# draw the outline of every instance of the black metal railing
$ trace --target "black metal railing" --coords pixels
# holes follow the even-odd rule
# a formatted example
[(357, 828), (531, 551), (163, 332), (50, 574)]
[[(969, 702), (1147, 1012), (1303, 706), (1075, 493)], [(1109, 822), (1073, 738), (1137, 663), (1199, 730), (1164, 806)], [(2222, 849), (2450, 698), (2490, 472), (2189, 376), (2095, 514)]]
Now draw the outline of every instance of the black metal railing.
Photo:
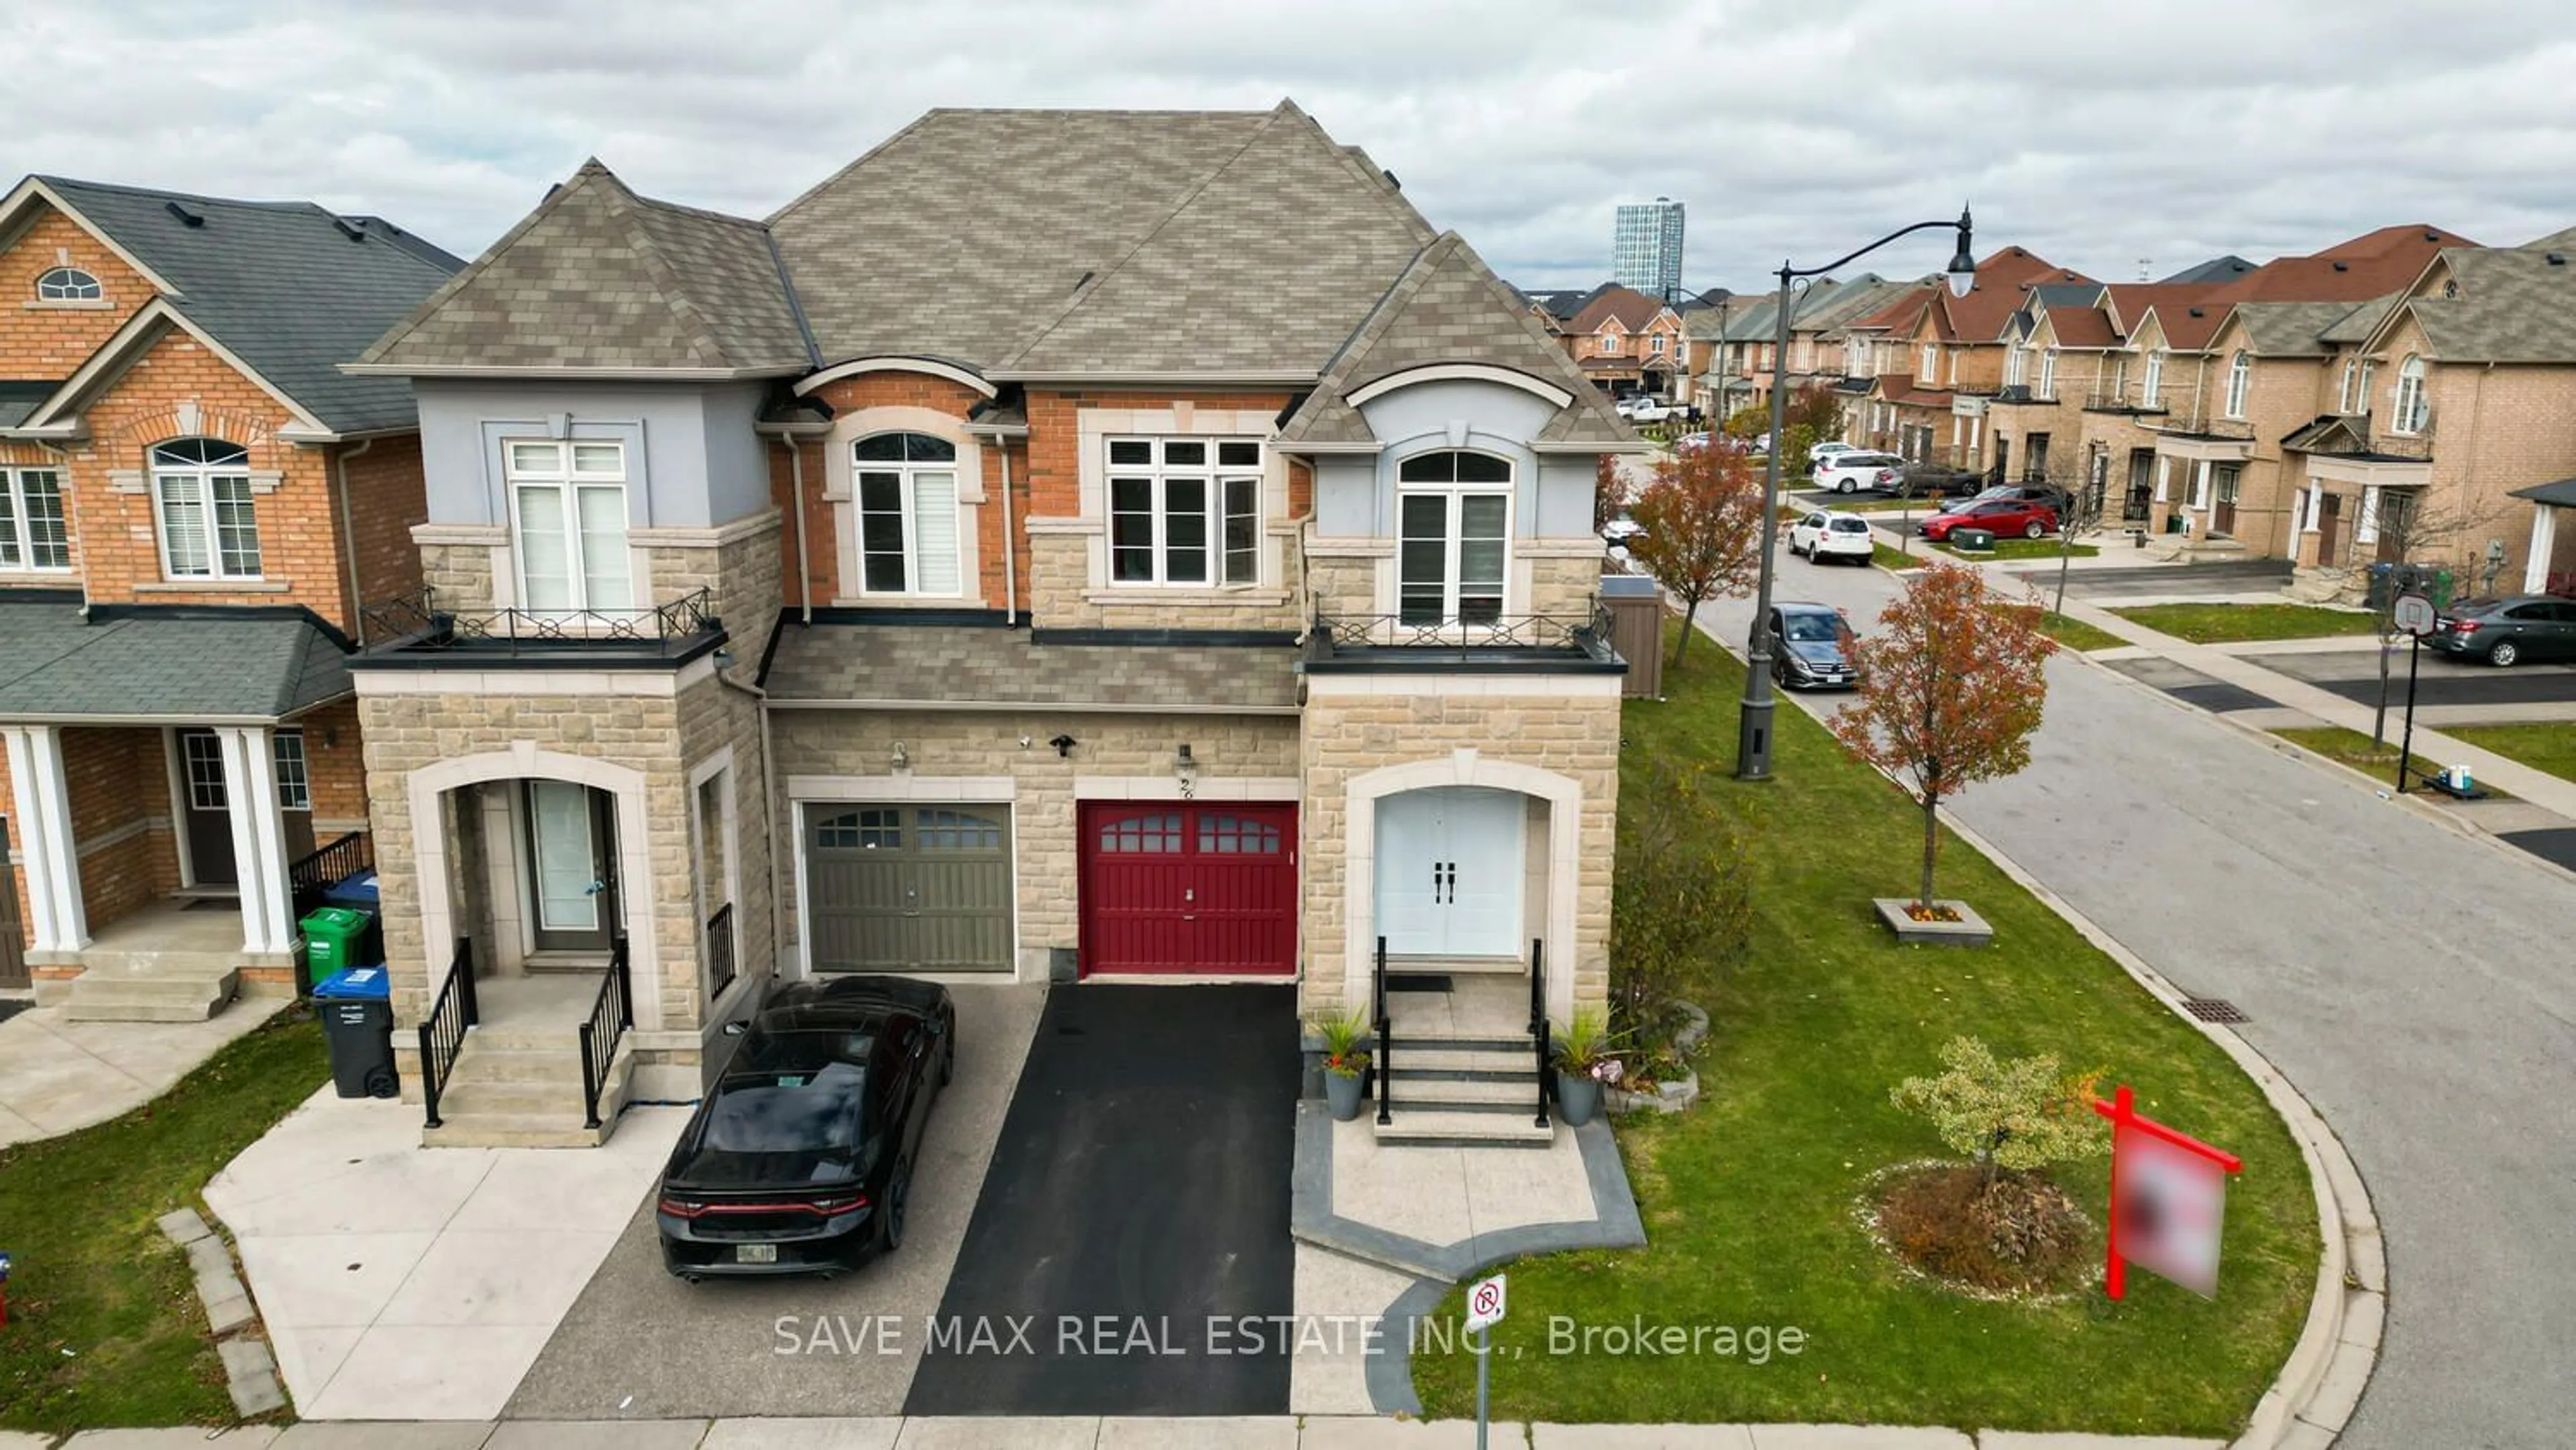
[(438, 1103), (469, 1031), (479, 1020), (470, 937), (458, 937), (449, 971), (428, 1015), (418, 1027), (421, 1078), (427, 1128), (442, 1127)]
[(433, 588), (425, 588), (361, 609), (369, 639), (389, 640), (389, 647), (409, 650), (475, 648), (514, 651), (524, 647), (648, 643), (657, 645), (707, 634), (721, 627), (710, 589), (700, 588), (666, 603), (646, 608), (614, 610), (549, 610), (509, 608), (461, 612), (438, 609)]
[(1475, 648), (1581, 649), (1588, 638), (1606, 638), (1608, 610), (1596, 595), (1582, 614), (1501, 615), (1479, 620), (1434, 619), (1402, 614), (1331, 617), (1319, 613), (1314, 620), (1314, 632), (1336, 647), (1448, 649)]
[(728, 902), (706, 921), (704, 950), (708, 982), (707, 999), (711, 1004), (735, 981), (736, 969), (732, 903)]
[(1373, 975), (1373, 1031), (1376, 1046), (1375, 1093), (1377, 1104), (1377, 1123), (1391, 1124), (1391, 1057), (1392, 1035), (1388, 1003), (1386, 939), (1381, 935), (1376, 941)]
[(628, 938), (621, 932), (613, 938), (610, 960), (589, 1015), (578, 1030), (583, 1057), (583, 1081), (586, 1128), (601, 1127), (600, 1102), (619, 1040), (633, 1022)]
[(1536, 1127), (1550, 1127), (1548, 1106), (1551, 1080), (1551, 1027), (1547, 1014), (1544, 963), (1543, 940), (1533, 939), (1531, 947), (1530, 1010), (1529, 1030), (1533, 1038), (1536, 1068)]
[(328, 887), (374, 866), (371, 835), (365, 831), (354, 831), (341, 836), (296, 861), (288, 868), (293, 914), (297, 922), (320, 906)]

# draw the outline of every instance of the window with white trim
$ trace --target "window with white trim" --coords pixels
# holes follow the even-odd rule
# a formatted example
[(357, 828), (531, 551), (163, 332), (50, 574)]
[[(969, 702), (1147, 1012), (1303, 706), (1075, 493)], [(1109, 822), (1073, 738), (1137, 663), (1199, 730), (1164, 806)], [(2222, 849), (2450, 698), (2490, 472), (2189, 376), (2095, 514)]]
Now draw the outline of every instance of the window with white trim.
[(1652, 355), (1661, 356), (1665, 351), (1666, 338), (1660, 334), (1656, 334), (1649, 337), (1649, 347)]
[(2361, 361), (2357, 356), (2346, 360), (2341, 373), (2336, 410), (2338, 414), (2350, 415), (2356, 412), (2356, 396), (2366, 402), (2367, 393), (2359, 385)]
[(36, 281), (37, 300), (48, 302), (91, 302), (103, 300), (103, 289), (98, 277), (87, 271), (73, 266), (58, 266), (41, 274)]
[(2052, 348), (2042, 352), (2037, 396), (2042, 399), (2054, 399), (2058, 351)]
[(1398, 621), (1408, 626), (1494, 624), (1504, 614), (1514, 471), (1511, 461), (1494, 455), (1462, 450), (1443, 450), (1409, 456), (1398, 465)]
[(1258, 583), (1262, 446), (1256, 439), (1184, 438), (1113, 438), (1106, 441), (1110, 520), (1110, 579), (1117, 585), (1250, 585)]
[(505, 473), (512, 497), (514, 544), (522, 607), (541, 612), (623, 611), (636, 607), (628, 532), (627, 476), (624, 444), (616, 441), (511, 440), (503, 443)]
[(2405, 435), (2419, 434), (2429, 420), (2429, 405), (2425, 393), (2426, 370), (2420, 355), (2408, 354), (2401, 363), (2395, 394), (2391, 426), (2393, 432)]
[(262, 560), (246, 448), (217, 439), (191, 438), (160, 444), (150, 452), (156, 518), (165, 576), (173, 580), (256, 580), (262, 576)]
[(1921, 346), (1919, 358), (1920, 363), (1919, 376), (1924, 383), (1929, 384), (1936, 378), (1938, 371), (1938, 347), (1928, 342)]
[(2250, 382), (2251, 358), (2250, 352), (2240, 349), (2232, 355), (2225, 390), (2223, 415), (2234, 420), (2244, 418)]
[(69, 570), (70, 562), (67, 526), (59, 472), (51, 469), (0, 469), (0, 570)]
[(2153, 409), (2161, 407), (2161, 379), (2166, 357), (2165, 351), (2158, 348), (2147, 355), (2143, 377), (2140, 403), (2142, 407)]
[(893, 432), (860, 438), (852, 444), (853, 494), (856, 506), (860, 592), (867, 594), (953, 596), (961, 592), (960, 530), (955, 443), (919, 433)]
[(1619, 355), (1622, 351), (1622, 340), (1620, 335), (1615, 333), (1605, 333), (1600, 336), (1598, 350), (1602, 355)]
[(280, 730), (272, 736), (272, 752), (279, 807), (284, 810), (310, 811), (311, 807), (310, 778), (304, 738), (300, 730)]
[(2029, 349), (2017, 347), (2008, 351), (2005, 383), (2009, 388), (2023, 385), (2026, 380)]

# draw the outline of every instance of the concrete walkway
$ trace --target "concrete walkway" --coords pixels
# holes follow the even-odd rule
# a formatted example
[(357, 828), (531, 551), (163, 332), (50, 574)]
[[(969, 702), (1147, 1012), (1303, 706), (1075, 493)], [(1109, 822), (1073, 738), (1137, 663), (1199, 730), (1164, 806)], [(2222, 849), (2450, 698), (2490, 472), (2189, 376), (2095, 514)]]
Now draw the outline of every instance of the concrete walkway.
[(0, 1021), (0, 1147), (64, 1134), (117, 1117), (164, 1093), (223, 1046), (259, 1026), (294, 1000), (281, 995), (243, 997), (208, 1021), (187, 1023), (77, 1022), (66, 1020), (61, 1008), (31, 1008)]

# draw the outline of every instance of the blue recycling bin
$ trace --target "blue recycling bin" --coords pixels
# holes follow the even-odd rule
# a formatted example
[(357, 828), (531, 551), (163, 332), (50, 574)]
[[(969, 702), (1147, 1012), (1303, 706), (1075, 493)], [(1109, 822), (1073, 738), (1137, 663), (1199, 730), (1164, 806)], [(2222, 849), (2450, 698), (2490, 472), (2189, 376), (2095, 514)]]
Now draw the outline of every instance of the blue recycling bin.
[(336, 1092), (343, 1098), (392, 1098), (399, 1095), (399, 1079), (390, 1041), (393, 1022), (389, 974), (380, 964), (337, 971), (316, 984), (312, 993), (316, 1012), (323, 1024)]

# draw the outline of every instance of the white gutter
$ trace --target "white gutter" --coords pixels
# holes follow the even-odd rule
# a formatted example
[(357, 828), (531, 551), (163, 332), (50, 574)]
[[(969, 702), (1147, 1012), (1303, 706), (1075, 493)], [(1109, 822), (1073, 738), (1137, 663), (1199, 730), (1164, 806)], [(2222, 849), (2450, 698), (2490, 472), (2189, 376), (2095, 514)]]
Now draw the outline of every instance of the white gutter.
[(369, 451), (377, 439), (368, 437), (354, 448), (345, 450), (335, 460), (343, 548), (347, 551), (348, 582), (350, 587), (351, 637), (362, 647), (365, 643), (365, 620), (358, 560), (359, 551), (355, 541), (348, 465), (350, 460)]

